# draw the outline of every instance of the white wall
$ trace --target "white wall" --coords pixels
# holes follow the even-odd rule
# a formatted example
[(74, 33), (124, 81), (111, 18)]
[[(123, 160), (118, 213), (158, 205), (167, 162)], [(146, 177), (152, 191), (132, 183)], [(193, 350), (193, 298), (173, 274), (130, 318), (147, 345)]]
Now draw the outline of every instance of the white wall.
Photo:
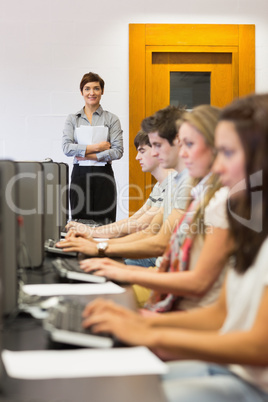
[(130, 2), (123, 0), (100, 0), (96, 2), (88, 0), (2, 0), (0, 4), (0, 128), (0, 157), (16, 159), (41, 159), (50, 157), (57, 161), (71, 161), (62, 154), (61, 147), (61, 138), (63, 125), (67, 114), (76, 112), (84, 105), (79, 90), (79, 83), (83, 74), (89, 71), (97, 72), (103, 77), (106, 83), (102, 106), (119, 116), (123, 127), (125, 152), (123, 158), (113, 164), (121, 200), (118, 213), (118, 219), (127, 216), (127, 197), (128, 174), (128, 23), (211, 23), (234, 24), (256, 24), (256, 92), (268, 91), (268, 0), (187, 0), (137, 0)]

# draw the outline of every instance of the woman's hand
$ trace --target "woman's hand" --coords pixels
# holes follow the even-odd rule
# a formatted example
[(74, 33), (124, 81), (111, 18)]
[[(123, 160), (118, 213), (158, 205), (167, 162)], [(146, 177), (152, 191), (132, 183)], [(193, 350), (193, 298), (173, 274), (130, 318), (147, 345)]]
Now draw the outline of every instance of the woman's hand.
[(56, 247), (63, 249), (63, 251), (72, 252), (79, 252), (88, 255), (93, 256), (97, 256), (98, 254), (96, 243), (84, 238), (72, 236), (67, 239), (60, 241), (56, 243)]
[(82, 315), (84, 319), (82, 324), (85, 328), (89, 327), (93, 333), (107, 332), (115, 336), (123, 342), (133, 345), (141, 345), (150, 346), (152, 330), (146, 321), (146, 319), (139, 314), (118, 305), (111, 301), (98, 298), (86, 306)]
[(94, 258), (92, 259), (85, 259), (80, 262), (80, 266), (84, 271), (89, 273), (94, 271), (94, 275), (101, 276), (121, 282), (129, 282), (131, 273), (128, 269), (126, 265), (110, 259), (108, 258)]
[(95, 144), (97, 148), (96, 151), (97, 152), (99, 152), (107, 150), (111, 148), (111, 146), (110, 142), (104, 141), (101, 142), (96, 144)]
[(95, 153), (101, 152), (107, 150), (111, 148), (111, 146), (110, 142), (106, 141), (102, 141), (102, 142), (86, 146), (85, 156), (84, 158), (78, 157), (75, 159), (80, 160), (97, 160)]

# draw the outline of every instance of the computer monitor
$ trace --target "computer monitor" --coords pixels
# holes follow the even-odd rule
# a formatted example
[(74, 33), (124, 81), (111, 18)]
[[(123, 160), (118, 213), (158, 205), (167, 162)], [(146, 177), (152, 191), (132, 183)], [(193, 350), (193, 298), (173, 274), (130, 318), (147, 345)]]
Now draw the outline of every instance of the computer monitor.
[(4, 300), (3, 295), (3, 272), (4, 266), (3, 259), (4, 255), (3, 248), (3, 230), (2, 225), (3, 215), (2, 209), (3, 189), (1, 175), (2, 177), (1, 167), (0, 169), (0, 189), (1, 187), (0, 196), (0, 394), (1, 392), (2, 382), (3, 368), (1, 354), (2, 356), (2, 339), (3, 311), (3, 304)]
[(60, 174), (60, 167), (58, 163), (51, 161), (43, 162), (44, 174), (44, 196), (45, 200), (44, 211), (44, 234), (45, 240), (52, 239), (60, 239), (60, 223), (61, 219), (60, 202), (60, 196), (61, 190), (60, 183), (61, 179)]
[(20, 240), (19, 267), (21, 268), (34, 267), (32, 268), (39, 267), (42, 265), (44, 258), (44, 212), (45, 202), (44, 179), (44, 168), (42, 162), (26, 161), (20, 161), (16, 162), (18, 170), (17, 181), (18, 182), (19, 202), (17, 211), (21, 218), (20, 233), (19, 232)]
[(59, 163), (60, 171), (60, 220), (59, 225), (61, 229), (62, 230), (63, 230), (68, 221), (69, 217), (69, 166), (67, 163), (61, 162)]
[(17, 175), (17, 166), (14, 161), (6, 160), (0, 160), (1, 186), (0, 210), (1, 222), (1, 228), (0, 232), (1, 238), (1, 265), (2, 273), (1, 277), (2, 281), (3, 299), (2, 310), (2, 314), (9, 314), (15, 310), (17, 306), (18, 285), (17, 274), (17, 268), (18, 264), (17, 259), (19, 248), (18, 215), (16, 210), (18, 203), (18, 183), (16, 179)]

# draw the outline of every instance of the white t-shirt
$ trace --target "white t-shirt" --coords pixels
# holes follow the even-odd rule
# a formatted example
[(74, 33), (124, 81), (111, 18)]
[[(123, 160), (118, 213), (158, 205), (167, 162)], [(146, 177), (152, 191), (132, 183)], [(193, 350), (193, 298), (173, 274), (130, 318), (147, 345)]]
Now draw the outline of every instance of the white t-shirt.
[[(205, 209), (204, 218), (204, 223), (207, 229), (212, 226), (223, 229), (228, 229), (229, 227), (227, 216), (227, 200), (229, 189), (226, 187), (221, 187), (214, 195)], [(207, 293), (202, 297), (184, 297), (179, 304), (179, 308), (183, 310), (188, 310), (199, 307), (206, 306), (215, 302), (219, 295), (227, 271), (230, 266), (228, 261), (217, 279)], [(201, 253), (205, 240), (202, 235), (197, 235), (194, 240), (191, 250), (189, 266), (189, 270), (194, 270)]]
[[(168, 175), (166, 179), (164, 196), (163, 207), (163, 223), (166, 220), (174, 208), (181, 210), (185, 210), (189, 199), (190, 193), (190, 179), (188, 170), (184, 169), (183, 171), (179, 173), (175, 171)], [(156, 261), (156, 266), (159, 267), (162, 260), (162, 256), (159, 256)]]
[(164, 210), (163, 221), (165, 221), (168, 217), (174, 208), (182, 210), (185, 210), (187, 204), (189, 200), (190, 190), (190, 182), (188, 170), (184, 169), (181, 173), (174, 172), (176, 173), (168, 176), (169, 180), (165, 191), (164, 204), (163, 203)]
[(147, 200), (146, 203), (147, 206), (159, 208), (163, 207), (166, 192), (168, 191), (168, 187), (173, 179), (173, 177), (178, 173), (174, 172), (172, 172), (167, 175), (167, 177), (162, 181), (161, 185), (159, 182), (156, 183), (151, 192), (150, 195)]
[[(245, 331), (250, 330), (253, 325), (257, 315), (263, 293), (268, 283), (268, 237), (264, 242), (253, 265), (243, 274), (238, 274), (235, 270), (230, 270), (227, 277), (226, 292), (227, 316), (220, 332), (225, 333), (236, 331)], [(228, 366), (232, 372), (249, 382), (254, 384), (268, 393), (268, 367), (257, 367), (245, 365), (235, 365)]]

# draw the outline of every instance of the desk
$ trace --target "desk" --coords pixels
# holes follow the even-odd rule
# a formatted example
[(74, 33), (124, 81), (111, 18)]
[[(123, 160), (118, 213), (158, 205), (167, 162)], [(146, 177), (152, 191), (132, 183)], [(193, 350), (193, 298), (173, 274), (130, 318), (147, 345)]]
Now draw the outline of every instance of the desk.
[[(162, 391), (159, 377), (155, 375), (150, 375), (113, 377), (81, 378), (69, 379), (31, 380), (19, 380), (8, 377), (4, 372), (2, 384), (2, 392), (0, 395), (0, 402), (19, 402), (165, 402), (166, 400)], [(13, 350), (42, 350), (51, 348), (45, 332), (42, 327), (41, 322), (31, 317), (22, 314), (7, 326), (3, 335), (3, 348)], [(51, 262), (46, 260), (44, 275), (40, 275), (40, 270), (32, 272), (28, 271), (26, 276), (28, 283), (55, 283), (55, 278), (53, 273), (48, 268)], [(126, 292), (118, 295), (105, 295), (103, 297), (112, 299), (119, 303), (135, 309), (135, 303), (130, 286)], [(88, 300), (92, 300), (95, 296), (83, 296)]]

